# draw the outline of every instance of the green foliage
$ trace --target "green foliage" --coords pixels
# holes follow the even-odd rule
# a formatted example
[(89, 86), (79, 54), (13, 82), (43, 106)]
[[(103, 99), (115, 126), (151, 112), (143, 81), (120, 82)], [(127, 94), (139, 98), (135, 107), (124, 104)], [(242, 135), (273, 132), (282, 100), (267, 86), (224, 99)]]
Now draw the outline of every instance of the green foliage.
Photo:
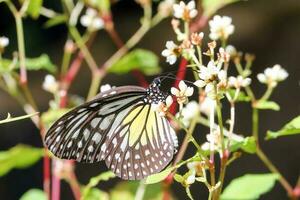
[(241, 149), (246, 152), (252, 154), (256, 152), (256, 146), (255, 139), (252, 135), (251, 137), (247, 137), (243, 139), (243, 140), (239, 142), (235, 141), (233, 141), (230, 147), (231, 152), (232, 151), (235, 151), (239, 149)]
[(41, 115), (41, 118), (42, 122), (47, 126), (45, 127), (49, 127), (58, 119), (64, 114), (69, 111), (69, 109), (61, 108), (62, 109), (55, 110), (51, 109)]
[(24, 145), (20, 144), (6, 151), (0, 151), (0, 176), (2, 176), (6, 174), (11, 170), (15, 168), (17, 169), (21, 169), (29, 167), (37, 162), (44, 154), (44, 150), (41, 148), (36, 148), (26, 145)]
[(49, 28), (57, 25), (64, 24), (67, 20), (67, 16), (63, 14), (59, 15), (58, 15), (52, 18), (51, 18), (45, 22), (44, 26), (45, 28)]
[(108, 71), (113, 73), (120, 74), (125, 74), (133, 70), (139, 70), (145, 74), (146, 75), (151, 75), (158, 74), (160, 71), (159, 64), (159, 60), (157, 56), (152, 52), (147, 50), (141, 49), (137, 49), (130, 52), (123, 57), (114, 64), (112, 66)]
[(251, 200), (257, 199), (263, 194), (271, 190), (275, 184), (276, 180), (278, 180), (278, 175), (276, 174), (247, 174), (245, 175), (237, 178), (231, 181), (230, 183), (225, 189), (221, 196), (221, 200), (231, 200), (233, 199), (238, 200), (253, 199)]
[[(27, 71), (28, 70), (45, 70), (51, 73), (53, 73), (57, 71), (56, 67), (51, 61), (48, 55), (44, 54), (41, 55), (41, 56), (34, 58), (26, 58), (26, 62), (25, 62)], [(2, 63), (0, 63), (0, 73), (8, 73), (12, 71), (14, 69), (19, 69), (20, 65), (19, 66), (19, 62), (14, 63), (14, 61), (7, 59), (2, 59)]]
[(216, 11), (225, 6), (232, 3), (237, 2), (242, 0), (203, 0), (202, 2), (202, 6), (206, 16), (210, 16), (214, 14)]
[[(251, 98), (248, 96), (242, 91), (240, 91), (236, 100), (238, 102), (247, 102), (251, 101)], [(234, 89), (229, 89), (229, 93), (232, 99), (233, 97), (234, 99), (234, 97), (236, 90)]]
[(280, 106), (275, 102), (271, 101), (267, 101), (261, 100), (259, 101), (255, 104), (255, 108), (260, 109), (268, 109), (278, 111), (280, 110)]
[(147, 177), (145, 184), (152, 184), (160, 182), (166, 178), (172, 171), (173, 169), (174, 171), (174, 167), (170, 167), (156, 174), (151, 175)]
[(35, 113), (22, 116), (16, 117), (11, 117), (10, 113), (8, 113), (7, 118), (3, 120), (0, 120), (0, 124), (8, 123), (14, 121), (16, 121), (32, 117), (33, 116), (38, 114), (39, 113)]
[(100, 174), (98, 176), (92, 177), (86, 187), (83, 188), (83, 200), (87, 200), (94, 199), (90, 197), (92, 196), (96, 196), (95, 192), (96, 193), (99, 194), (104, 192), (100, 191), (95, 191), (93, 187), (95, 187), (101, 181), (108, 181), (108, 180), (116, 177), (114, 173), (112, 171), (108, 171)]
[(85, 200), (109, 200), (109, 195), (105, 192), (95, 188), (91, 188), (93, 189), (90, 189), (88, 193), (81, 199)]
[(292, 120), (285, 125), (284, 127), (277, 131), (268, 131), (267, 134), (266, 139), (273, 139), (278, 137), (283, 136), (291, 135), (300, 134), (300, 116), (298, 116)]
[(35, 19), (39, 17), (40, 13), (40, 10), (42, 6), (43, 2), (43, 0), (30, 0), (28, 7), (26, 11), (31, 17)]
[[(139, 182), (135, 181), (129, 181), (131, 182), (126, 181), (128, 182), (122, 182), (117, 185), (111, 192), (110, 194), (111, 200), (131, 199), (134, 199), (137, 189), (139, 185)], [(164, 188), (160, 185), (162, 184), (156, 183), (158, 184), (145, 185), (146, 188), (143, 200), (161, 200), (163, 196), (162, 189)]]
[(20, 199), (21, 200), (47, 200), (47, 197), (45, 193), (43, 193), (45, 192), (39, 189), (31, 189), (29, 190), (25, 193), (24, 193)]

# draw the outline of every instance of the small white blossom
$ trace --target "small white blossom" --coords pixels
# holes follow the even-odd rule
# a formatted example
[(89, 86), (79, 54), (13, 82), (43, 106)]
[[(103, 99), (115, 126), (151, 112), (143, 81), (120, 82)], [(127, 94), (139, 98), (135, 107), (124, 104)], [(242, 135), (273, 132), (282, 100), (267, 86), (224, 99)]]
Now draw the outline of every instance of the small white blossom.
[(161, 1), (158, 6), (158, 11), (161, 15), (165, 17), (169, 16), (172, 12), (172, 9), (175, 2), (175, 0), (163, 0), (165, 1)]
[(195, 1), (191, 1), (187, 4), (186, 4), (182, 1), (180, 1), (179, 4), (175, 4), (173, 7), (174, 11), (174, 17), (188, 21), (195, 17), (198, 13), (199, 12), (195, 9), (196, 7)]
[(104, 92), (109, 90), (113, 88), (112, 87), (110, 84), (105, 84), (100, 87), (100, 92)]
[(237, 88), (246, 87), (250, 85), (251, 81), (251, 79), (249, 78), (243, 78), (243, 77), (239, 75), (240, 76), (235, 77), (231, 76), (228, 78), (228, 83), (229, 87), (233, 87)]
[(237, 52), (236, 48), (232, 45), (228, 45), (227, 47), (226, 45), (225, 52), (226, 52), (231, 56), (229, 57), (233, 57), (236, 56), (238, 52)]
[(95, 31), (100, 29), (104, 27), (104, 23), (103, 19), (99, 17), (97, 11), (95, 9), (89, 8), (86, 11), (85, 15), (83, 15), (80, 19), (81, 24), (85, 27), (86, 27), (91, 31)]
[(51, 92), (49, 93), (54, 93), (58, 91), (59, 85), (54, 76), (49, 74), (45, 76), (44, 81), (42, 85), (42, 88), (46, 91)]
[[(196, 101), (192, 101), (188, 103), (187, 104), (186, 106), (182, 108), (181, 113), (182, 119), (182, 123), (187, 127), (188, 127), (192, 119), (196, 117), (200, 112), (200, 108), (198, 103)], [(179, 116), (179, 113), (175, 114), (178, 116)]]
[(205, 87), (205, 92), (210, 95), (211, 95), (214, 90), (214, 88), (213, 81), (220, 80), (218, 81), (223, 82), (226, 78), (226, 73), (225, 71), (220, 69), (220, 66), (215, 66), (214, 62), (212, 61), (210, 61), (207, 66), (208, 67), (202, 66), (200, 66), (200, 70), (199, 77), (201, 79), (193, 83), (198, 87)]
[(188, 97), (192, 96), (194, 91), (194, 88), (192, 87), (188, 87), (185, 83), (184, 81), (180, 81), (179, 84), (179, 89), (178, 89), (174, 87), (171, 88), (171, 93), (176, 96), (177, 100), (178, 103), (180, 104), (184, 104), (188, 102)]
[(200, 106), (200, 112), (201, 112), (208, 116), (210, 115), (212, 108), (214, 108), (216, 105), (216, 101), (210, 98), (206, 97), (205, 96), (204, 100), (201, 101)]
[(179, 54), (179, 47), (172, 41), (167, 41), (166, 44), (166, 50), (165, 48), (162, 52), (162, 56), (166, 57), (166, 62), (167, 62), (172, 65), (173, 64), (176, 62), (178, 54)]
[(215, 16), (214, 16), (212, 20), (209, 21), (210, 31), (209, 37), (213, 40), (223, 39), (227, 39), (229, 36), (229, 35), (233, 34), (234, 30), (234, 25), (230, 24), (232, 23), (232, 19), (230, 17), (226, 16), (220, 17), (222, 16), (217, 15)]
[(213, 132), (206, 135), (207, 142), (206, 142), (203, 144), (202, 144), (201, 148), (206, 151), (209, 150), (216, 150), (220, 149), (221, 145), (221, 140), (220, 129), (217, 129), (213, 131)]
[(152, 105), (154, 110), (161, 116), (166, 116), (167, 112), (169, 108), (172, 104), (173, 103), (173, 99), (172, 96), (168, 96), (166, 99), (166, 100), (165, 104), (164, 102), (159, 102), (158, 104), (154, 104)]
[(258, 80), (262, 83), (269, 85), (270, 87), (274, 87), (276, 86), (278, 82), (285, 80), (288, 76), (288, 74), (286, 70), (282, 68), (279, 64), (277, 64), (272, 67), (273, 68), (268, 68), (264, 70), (264, 73), (259, 73), (257, 76)]
[(185, 183), (188, 185), (190, 185), (194, 183), (195, 181), (195, 174), (196, 176), (195, 172), (193, 173), (186, 178)]
[(7, 37), (3, 36), (1, 37), (0, 38), (0, 49), (4, 49), (9, 43), (9, 39)]

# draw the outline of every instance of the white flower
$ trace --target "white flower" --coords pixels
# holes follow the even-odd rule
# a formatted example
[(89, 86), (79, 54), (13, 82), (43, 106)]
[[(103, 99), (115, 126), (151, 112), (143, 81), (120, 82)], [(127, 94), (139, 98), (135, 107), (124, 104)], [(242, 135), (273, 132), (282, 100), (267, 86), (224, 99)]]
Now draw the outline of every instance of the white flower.
[(191, 1), (187, 4), (186, 4), (182, 1), (179, 2), (181, 3), (173, 5), (174, 13), (174, 17), (188, 21), (193, 18), (198, 14), (198, 11), (195, 9), (196, 7), (195, 1)]
[(165, 1), (161, 1), (158, 6), (158, 11), (161, 15), (165, 17), (169, 16), (172, 12), (172, 9), (175, 2), (175, 0), (163, 0)]
[(81, 24), (85, 27), (86, 27), (91, 31), (95, 31), (100, 29), (104, 27), (104, 23), (103, 19), (99, 17), (97, 11), (95, 9), (89, 8), (86, 11), (85, 15), (83, 15), (80, 19)]
[(236, 48), (232, 45), (228, 45), (227, 47), (226, 45), (225, 52), (226, 52), (231, 56), (229, 57), (233, 57), (236, 56), (238, 52), (237, 52)]
[(186, 184), (189, 185), (193, 184), (195, 181), (195, 173), (193, 173), (187, 177), (185, 181)]
[(172, 65), (173, 64), (176, 62), (177, 58), (179, 51), (178, 53), (179, 47), (172, 41), (167, 41), (166, 44), (166, 49), (162, 51), (162, 56), (166, 57), (166, 62), (167, 62)]
[(173, 103), (173, 99), (172, 96), (168, 96), (166, 99), (166, 100), (165, 104), (164, 102), (159, 102), (158, 104), (154, 104), (152, 105), (154, 110), (161, 116), (165, 116), (166, 115), (169, 108), (172, 104)]
[(100, 87), (100, 92), (104, 92), (109, 90), (113, 88), (112, 87), (110, 84), (105, 84)]
[(282, 68), (279, 64), (277, 64), (272, 67), (273, 68), (268, 68), (264, 70), (264, 73), (259, 73), (257, 76), (258, 80), (262, 83), (269, 85), (270, 87), (274, 87), (276, 86), (278, 82), (285, 80), (288, 76), (288, 74), (286, 70)]
[(201, 79), (193, 83), (198, 87), (205, 87), (205, 91), (208, 95), (212, 95), (214, 91), (214, 87), (213, 82), (217, 80), (221, 81), (219, 82), (224, 82), (226, 78), (226, 73), (224, 70), (220, 70), (220, 67), (222, 66), (215, 66), (214, 62), (212, 61), (210, 61), (207, 66), (208, 67), (202, 66), (200, 66), (200, 70), (199, 77)]
[(231, 76), (228, 78), (228, 83), (229, 87), (233, 87), (237, 88), (246, 87), (250, 85), (251, 81), (251, 79), (249, 78), (243, 78), (243, 77), (239, 75), (240, 76), (235, 77)]
[(206, 142), (203, 144), (202, 144), (201, 148), (206, 151), (209, 150), (216, 150), (220, 149), (221, 145), (221, 140), (220, 129), (217, 129), (213, 131), (213, 132), (206, 135), (207, 142)]
[(208, 116), (210, 115), (212, 108), (214, 108), (216, 105), (216, 101), (210, 98), (206, 97), (205, 96), (204, 101), (203, 99), (200, 103), (200, 112), (201, 112)]
[(230, 17), (224, 16), (222, 17), (218, 15), (215, 15), (212, 20), (209, 21), (210, 31), (209, 37), (213, 40), (223, 39), (227, 39), (229, 36), (229, 35), (233, 34), (234, 30), (234, 25), (231, 24), (232, 20)]
[(3, 36), (1, 37), (0, 38), (0, 49), (4, 49), (9, 43), (9, 39), (7, 37)]
[(178, 89), (174, 87), (171, 88), (171, 93), (177, 97), (177, 101), (179, 104), (183, 104), (188, 102), (188, 97), (192, 96), (194, 91), (194, 88), (192, 87), (188, 87), (185, 83), (184, 81), (180, 81), (179, 84), (179, 89)]
[[(197, 116), (199, 114), (200, 110), (199, 104), (195, 101), (188, 102), (186, 106), (182, 108), (181, 112), (182, 118), (182, 122), (187, 128), (189, 125), (191, 120)], [(179, 116), (179, 113), (175, 114), (178, 116)]]
[(46, 91), (51, 92), (49, 93), (54, 93), (58, 91), (59, 85), (54, 76), (49, 74), (45, 76), (44, 81), (42, 85), (42, 88)]

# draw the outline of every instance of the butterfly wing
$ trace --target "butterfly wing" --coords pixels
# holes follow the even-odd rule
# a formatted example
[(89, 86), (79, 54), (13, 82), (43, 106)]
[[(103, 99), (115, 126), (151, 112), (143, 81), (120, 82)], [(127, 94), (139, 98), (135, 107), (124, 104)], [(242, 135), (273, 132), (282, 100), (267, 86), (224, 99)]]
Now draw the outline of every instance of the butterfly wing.
[(173, 155), (177, 146), (177, 138), (175, 132), (166, 118), (159, 115), (150, 104), (137, 104), (131, 111), (129, 115), (123, 120), (122, 125), (118, 127), (112, 136), (108, 136), (104, 144), (107, 155), (105, 160), (107, 165), (115, 174), (123, 179), (135, 180), (139, 180), (151, 175), (159, 172), (169, 164), (173, 157)]
[(123, 179), (138, 180), (160, 171), (172, 160), (177, 144), (177, 140), (175, 132), (166, 118), (161, 116), (154, 110), (152, 105), (145, 102), (146, 92), (144, 88), (133, 86), (126, 86), (113, 89), (104, 93), (100, 93), (95, 99), (80, 106), (67, 113), (54, 123), (45, 136), (45, 143), (53, 154), (62, 159), (74, 159), (80, 162), (84, 162), (93, 163), (101, 160), (105, 160), (106, 164), (115, 174)]
[(124, 86), (115, 88), (100, 94), (93, 100), (79, 106), (64, 115), (51, 126), (46, 135), (44, 140), (46, 145), (53, 154), (58, 157), (64, 159), (74, 159), (80, 162), (86, 162), (91, 163), (99, 161), (105, 157), (100, 157), (102, 144), (106, 139), (106, 135), (112, 130), (120, 124), (122, 120), (136, 104), (141, 103), (146, 93), (144, 88), (133, 86)]

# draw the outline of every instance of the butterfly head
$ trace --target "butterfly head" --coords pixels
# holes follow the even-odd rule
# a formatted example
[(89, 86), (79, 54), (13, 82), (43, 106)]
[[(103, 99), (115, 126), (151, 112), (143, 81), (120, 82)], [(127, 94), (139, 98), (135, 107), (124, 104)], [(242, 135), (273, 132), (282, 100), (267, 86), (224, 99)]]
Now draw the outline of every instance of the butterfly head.
[(155, 78), (152, 83), (151, 83), (147, 89), (147, 97), (145, 98), (145, 102), (150, 103), (156, 104), (160, 102), (165, 102), (167, 95), (165, 94), (160, 90), (161, 82), (160, 78)]

